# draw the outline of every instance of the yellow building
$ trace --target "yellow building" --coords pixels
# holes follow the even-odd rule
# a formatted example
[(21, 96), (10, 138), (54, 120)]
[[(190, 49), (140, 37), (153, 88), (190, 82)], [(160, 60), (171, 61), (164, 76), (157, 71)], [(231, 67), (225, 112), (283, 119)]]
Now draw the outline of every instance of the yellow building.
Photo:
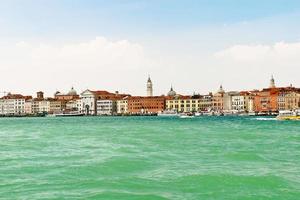
[(295, 91), (292, 91), (286, 94), (285, 95), (285, 110), (292, 110), (300, 108), (300, 93), (299, 93)]
[(208, 95), (204, 96), (197, 95), (191, 96), (181, 96), (177, 95), (173, 97), (168, 97), (166, 100), (166, 109), (169, 110), (174, 110), (178, 112), (191, 112), (206, 111), (210, 109), (212, 105), (212, 100), (211, 96)]

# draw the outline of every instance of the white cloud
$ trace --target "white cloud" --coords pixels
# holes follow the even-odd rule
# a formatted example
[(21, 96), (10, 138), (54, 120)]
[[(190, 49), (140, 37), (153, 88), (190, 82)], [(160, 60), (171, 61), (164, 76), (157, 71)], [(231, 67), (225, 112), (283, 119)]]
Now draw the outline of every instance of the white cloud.
[(85, 42), (57, 44), (51, 43), (19, 42), (4, 46), (0, 46), (0, 73), (2, 77), (0, 80), (1, 90), (11, 90), (19, 92), (36, 90), (41, 89), (54, 92), (55, 88), (62, 89), (66, 89), (70, 87), (74, 84), (82, 89), (89, 87), (100, 89), (118, 89), (119, 85), (114, 85), (113, 82), (122, 77), (124, 71), (135, 71), (147, 66), (150, 62), (146, 59), (143, 46), (139, 44), (130, 42), (126, 40), (114, 41), (109, 40), (103, 37), (98, 37), (95, 39)]
[(290, 43), (280, 42), (273, 45), (264, 45), (260, 44), (256, 45), (235, 45), (231, 47), (216, 53), (215, 57), (219, 59), (228, 60), (239, 62), (269, 62), (273, 63), (274, 61), (278, 62), (288, 63), (296, 61), (300, 61), (300, 43)]
[(14, 57), (21, 63), (27, 67), (41, 67), (45, 68), (50, 67), (54, 68), (67, 67), (104, 67), (108, 69), (116, 69), (124, 67), (127, 68), (135, 68), (140, 66), (140, 63), (144, 61), (144, 56), (143, 47), (138, 44), (132, 43), (126, 40), (116, 41), (110, 41), (103, 37), (98, 37), (95, 39), (87, 42), (56, 45), (52, 44), (42, 43), (38, 44), (25, 42), (19, 42), (10, 48), (6, 47), (0, 48), (1, 56), (9, 59), (4, 59), (10, 66), (11, 58)]
[(259, 44), (255, 45), (235, 45), (215, 53), (214, 58), (219, 65), (220, 71), (226, 76), (230, 77), (232, 81), (227, 81), (228, 85), (233, 85), (233, 81), (242, 84), (244, 88), (259, 88), (267, 86), (268, 77), (274, 74), (278, 81), (278, 85), (282, 86), (286, 86), (292, 83), (299, 87), (299, 81), (298, 77), (300, 64), (300, 43), (298, 42), (294, 43), (278, 42), (270, 45)]

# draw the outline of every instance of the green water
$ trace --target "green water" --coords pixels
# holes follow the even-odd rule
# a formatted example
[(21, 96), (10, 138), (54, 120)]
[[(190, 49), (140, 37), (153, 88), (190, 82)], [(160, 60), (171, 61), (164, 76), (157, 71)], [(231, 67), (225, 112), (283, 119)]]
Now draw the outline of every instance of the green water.
[(77, 117), (73, 118), (0, 118), (0, 199), (148, 199), (244, 199), (280, 199), (284, 200), (293, 199), (300, 199), (300, 122), (292, 121), (257, 120), (256, 118), (220, 117), (204, 117), (189, 119), (148, 117)]

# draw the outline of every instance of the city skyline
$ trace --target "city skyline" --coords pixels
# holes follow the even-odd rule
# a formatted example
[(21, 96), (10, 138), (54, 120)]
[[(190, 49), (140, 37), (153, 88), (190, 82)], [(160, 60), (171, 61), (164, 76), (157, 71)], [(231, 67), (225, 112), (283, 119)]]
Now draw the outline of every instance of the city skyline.
[(300, 81), (297, 76), (299, 72), (300, 32), (298, 21), (300, 14), (300, 2), (291, 0), (288, 4), (284, 0), (275, 1), (267, 0), (262, 2), (257, 0), (240, 3), (229, 0), (221, 1), (158, 1), (74, 1), (44, 1), (46, 2), (12, 0), (0, 2), (0, 75), (0, 92), (7, 91), (32, 94), (39, 90), (43, 90), (48, 95), (52, 95), (53, 91), (59, 90), (73, 86), (80, 92), (88, 88), (104, 89), (139, 95), (145, 94), (144, 78), (149, 74), (154, 81), (153, 87), (155, 95), (165, 94), (169, 89), (171, 85), (180, 93), (190, 94), (194, 92), (207, 93), (217, 89), (222, 84), (227, 90), (250, 90), (266, 87), (266, 82), (272, 74), (277, 78), (277, 85), (285, 86), (292, 85), (300, 85)]

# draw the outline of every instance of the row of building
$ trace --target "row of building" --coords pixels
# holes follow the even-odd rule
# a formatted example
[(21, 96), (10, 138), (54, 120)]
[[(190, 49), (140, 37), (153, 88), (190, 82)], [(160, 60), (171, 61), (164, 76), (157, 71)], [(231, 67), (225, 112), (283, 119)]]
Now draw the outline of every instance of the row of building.
[(165, 110), (173, 110), (179, 112), (223, 112), (266, 113), (275, 113), (281, 110), (291, 110), (300, 108), (300, 89), (292, 86), (286, 87), (276, 87), (273, 76), (270, 81), (270, 86), (261, 90), (243, 91), (232, 91), (226, 92), (221, 85), (217, 92), (204, 95), (195, 94), (191, 95), (181, 95), (176, 93), (172, 87), (166, 95), (158, 96), (153, 96), (152, 80), (148, 77), (147, 86), (147, 96), (132, 96), (129, 94), (119, 94), (119, 92), (111, 92), (100, 90), (86, 90), (79, 94), (73, 88), (67, 93), (56, 92), (52, 98), (45, 98), (43, 92), (37, 92), (35, 99), (31, 96), (26, 96), (19, 94), (8, 94), (0, 98), (0, 115), (23, 115), (52, 114), (67, 112), (71, 112), (82, 113), (86, 115), (118, 115), (153, 114), (161, 112)]

